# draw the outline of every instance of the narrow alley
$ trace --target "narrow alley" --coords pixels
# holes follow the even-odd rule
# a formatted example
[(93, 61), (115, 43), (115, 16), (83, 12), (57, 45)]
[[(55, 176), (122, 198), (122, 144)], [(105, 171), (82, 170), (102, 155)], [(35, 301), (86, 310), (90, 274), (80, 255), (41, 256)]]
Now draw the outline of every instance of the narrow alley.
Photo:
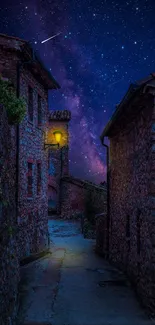
[(84, 239), (81, 233), (79, 224), (75, 222), (58, 220), (49, 220), (49, 229), (51, 240), (51, 254), (39, 260), (22, 267), (22, 281), (20, 293), (21, 295), (21, 305), (18, 322), (19, 325), (102, 325), (150, 325), (155, 323), (147, 317), (136, 299), (130, 286), (123, 274), (95, 254), (93, 250), (94, 244), (94, 240)]

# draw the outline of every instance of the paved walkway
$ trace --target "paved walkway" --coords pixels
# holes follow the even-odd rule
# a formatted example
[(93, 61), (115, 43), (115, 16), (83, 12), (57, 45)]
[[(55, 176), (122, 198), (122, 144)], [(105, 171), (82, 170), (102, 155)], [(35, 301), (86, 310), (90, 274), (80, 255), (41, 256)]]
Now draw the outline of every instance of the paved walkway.
[(144, 312), (138, 303), (129, 285), (123, 275), (101, 258), (97, 257), (93, 252), (94, 240), (84, 239), (80, 232), (78, 223), (56, 220), (49, 220), (49, 229), (51, 236), (51, 242), (52, 255), (30, 264), (22, 268), (23, 286), (23, 291), (22, 306), (20, 314), (19, 325), (102, 325), (148, 325), (155, 324), (155, 322), (148, 319)]

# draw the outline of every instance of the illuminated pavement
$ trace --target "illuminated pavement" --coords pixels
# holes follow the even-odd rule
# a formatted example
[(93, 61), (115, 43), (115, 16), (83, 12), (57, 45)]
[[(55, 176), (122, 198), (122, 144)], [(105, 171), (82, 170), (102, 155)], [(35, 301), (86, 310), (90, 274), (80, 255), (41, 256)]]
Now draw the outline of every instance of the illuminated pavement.
[(93, 251), (94, 241), (86, 239), (80, 234), (80, 229), (78, 223), (56, 220), (49, 220), (49, 230), (51, 238), (51, 247), (52, 255), (30, 264), (22, 268), (23, 280), (23, 305), (20, 314), (20, 325), (117, 325), (148, 325), (155, 324), (155, 322), (149, 320), (135, 298), (133, 293), (129, 285), (123, 275), (101, 258), (95, 255)]

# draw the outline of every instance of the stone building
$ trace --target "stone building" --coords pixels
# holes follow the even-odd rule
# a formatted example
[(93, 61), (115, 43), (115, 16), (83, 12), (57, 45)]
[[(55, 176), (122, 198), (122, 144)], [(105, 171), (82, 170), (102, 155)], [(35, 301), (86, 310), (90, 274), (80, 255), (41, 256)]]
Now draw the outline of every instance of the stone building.
[(19, 249), (20, 259), (31, 254), (42, 250), (47, 247), (48, 237), (48, 221), (47, 217), (48, 211), (48, 198), (47, 194), (48, 184), (48, 155), (44, 148), (44, 129), (48, 122), (48, 90), (61, 88), (44, 66), (38, 56), (27, 42), (18, 38), (0, 34), (0, 67), (3, 77), (8, 78), (12, 81), (17, 93), (17, 97), (23, 96), (26, 102), (27, 111), (23, 122), (17, 128), (17, 139), (16, 143), (17, 147), (16, 168), (16, 187), (18, 190), (16, 193), (16, 199), (17, 207), (16, 216), (18, 223), (19, 236), (18, 238), (20, 250)]
[(16, 313), (17, 294), (18, 290), (19, 276), (19, 267), (17, 237), (18, 232), (17, 230), (16, 207), (16, 196), (15, 198), (16, 189), (16, 127), (9, 125), (7, 117), (6, 110), (1, 104), (0, 107), (0, 325), (9, 325), (11, 319)]
[(9, 125), (6, 108), (0, 105), (0, 325), (11, 325), (15, 319), (17, 310), (18, 292), (18, 287), (20, 276), (20, 261), (24, 258), (32, 253), (37, 253), (47, 248), (48, 234), (48, 154), (45, 150), (44, 143), (45, 139), (44, 130), (48, 123), (48, 90), (60, 88), (58, 84), (48, 72), (38, 57), (31, 48), (28, 42), (15, 37), (0, 34), (0, 73), (4, 80), (10, 80), (18, 97), (22, 96), (25, 98), (27, 111), (24, 119), (20, 125)]
[(87, 216), (87, 209), (89, 209), (89, 214), (93, 213), (93, 217), (95, 220), (95, 215), (104, 211), (106, 211), (106, 200), (107, 194), (106, 196), (107, 191), (101, 186), (88, 181), (83, 180), (70, 176), (64, 175), (61, 180), (61, 218), (66, 219), (77, 218), (83, 215)]
[[(67, 110), (61, 110), (63, 111), (56, 110), (58, 111), (50, 111), (49, 118), (49, 122), (47, 132), (46, 142), (49, 155), (49, 167), (48, 190), (48, 204), (49, 212), (56, 212), (60, 214), (61, 205), (60, 202), (60, 194), (61, 178), (65, 175), (69, 175), (69, 156), (68, 158), (69, 152), (69, 123), (71, 119), (71, 112)], [(56, 134), (59, 138), (59, 144), (57, 141)], [(52, 145), (51, 147), (48, 147), (48, 143)]]
[[(109, 259), (126, 272), (135, 286), (141, 300), (151, 313), (155, 312), (155, 104), (155, 74), (151, 74), (145, 79), (131, 85), (121, 102), (117, 107), (115, 112), (105, 128), (101, 136), (102, 143), (104, 143), (104, 138), (108, 137), (110, 141), (109, 188), (109, 197), (110, 209), (108, 217), (109, 219), (109, 227), (106, 232), (103, 230), (102, 237), (109, 236)], [(105, 247), (103, 245), (102, 250), (104, 254)]]

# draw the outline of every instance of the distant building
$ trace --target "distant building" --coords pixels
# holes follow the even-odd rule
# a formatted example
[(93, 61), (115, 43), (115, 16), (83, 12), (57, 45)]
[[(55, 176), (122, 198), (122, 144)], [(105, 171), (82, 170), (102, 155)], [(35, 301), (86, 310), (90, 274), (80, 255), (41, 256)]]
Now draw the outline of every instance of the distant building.
[(16, 131), (17, 141), (17, 160), (16, 171), (17, 175), (16, 180), (16, 189), (18, 186), (18, 192), (16, 196), (16, 201), (18, 201), (18, 213), (17, 217), (19, 230), (19, 249), (20, 259), (33, 253), (40, 251), (47, 247), (48, 237), (48, 195), (47, 191), (48, 181), (48, 154), (44, 149), (44, 128), (48, 121), (48, 90), (61, 88), (58, 84), (46, 69), (36, 53), (34, 53), (28, 42), (15, 37), (11, 37), (6, 35), (0, 34), (0, 69), (2, 76), (8, 78), (12, 81), (17, 92), (17, 96), (23, 96), (27, 104), (27, 112), (23, 122), (18, 126)]
[(59, 147), (55, 146), (49, 148), (49, 168), (48, 189), (48, 209), (50, 213), (60, 213), (60, 200), (61, 178), (65, 175), (69, 175), (69, 156), (68, 158), (69, 150), (69, 123), (71, 119), (71, 112), (67, 110), (57, 111), (51, 111), (49, 115), (48, 136), (47, 142), (54, 144), (56, 144), (56, 140), (54, 135), (56, 131), (61, 133), (61, 137)]
[[(144, 304), (151, 312), (155, 312), (155, 288), (154, 284), (155, 276), (155, 209), (155, 112), (155, 74), (152, 74), (145, 79), (129, 87), (129, 89), (102, 133), (101, 137), (102, 143), (107, 136), (110, 141), (110, 163), (109, 167), (110, 179), (109, 187), (110, 203), (110, 210), (108, 227), (107, 231), (103, 230), (103, 237), (109, 237), (109, 258), (127, 273), (132, 281)], [(103, 254), (105, 248), (103, 246)]]
[(94, 214), (93, 216), (95, 219), (95, 215), (104, 211), (103, 210), (107, 211), (106, 210), (106, 190), (101, 186), (88, 181), (82, 180), (68, 175), (64, 175), (61, 180), (61, 218), (68, 219), (75, 218), (80, 218), (81, 215), (85, 215), (86, 214), (86, 210), (88, 207), (92, 209)]

